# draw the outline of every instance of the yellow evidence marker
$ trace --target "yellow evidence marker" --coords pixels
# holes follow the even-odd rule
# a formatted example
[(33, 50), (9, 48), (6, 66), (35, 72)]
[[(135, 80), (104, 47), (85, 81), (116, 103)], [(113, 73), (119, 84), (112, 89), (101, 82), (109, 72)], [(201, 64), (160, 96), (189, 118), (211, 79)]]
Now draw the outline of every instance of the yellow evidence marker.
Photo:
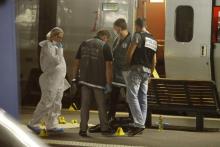
[(115, 135), (115, 136), (122, 137), (120, 136), (125, 136), (125, 134), (122, 128), (123, 127), (119, 127), (116, 132)]
[(65, 120), (64, 116), (59, 116), (58, 119), (59, 124), (66, 124), (66, 120)]
[(160, 77), (156, 69), (154, 69), (153, 72), (153, 77), (157, 79), (161, 78)]
[(39, 134), (40, 137), (48, 137), (47, 131), (45, 127), (43, 130), (42, 128)]
[(73, 124), (78, 124), (78, 121), (74, 119), (70, 122)]
[(41, 121), (40, 126), (41, 129), (46, 129), (46, 125), (44, 121)]

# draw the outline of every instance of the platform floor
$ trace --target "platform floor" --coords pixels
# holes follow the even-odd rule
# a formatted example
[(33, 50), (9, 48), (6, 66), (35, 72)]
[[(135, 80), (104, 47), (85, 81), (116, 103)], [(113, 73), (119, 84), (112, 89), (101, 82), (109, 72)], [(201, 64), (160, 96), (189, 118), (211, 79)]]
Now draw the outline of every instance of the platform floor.
[[(43, 138), (42, 137), (43, 141), (54, 147), (220, 147), (220, 131), (217, 129), (220, 128), (220, 119), (214, 119), (207, 118), (205, 121), (205, 127), (210, 128), (215, 128), (215, 131), (208, 131), (202, 132), (167, 130), (160, 131), (157, 129), (146, 129), (143, 134), (133, 137), (114, 137), (116, 136), (108, 137), (104, 136), (100, 134), (88, 134), (91, 136), (88, 138), (83, 138), (78, 135), (79, 129), (76, 124), (74, 128), (66, 128), (64, 134), (53, 134), (47, 137)], [(163, 116), (164, 122), (170, 125), (186, 126), (190, 127), (194, 127), (195, 123), (195, 118), (191, 117), (185, 117)], [(23, 108), (21, 111), (21, 122), (26, 130), (25, 125), (31, 118), (33, 112), (33, 108)], [(79, 121), (79, 116), (80, 112), (78, 111), (74, 112), (70, 112), (66, 110), (61, 111), (64, 117), (65, 115), (66, 120), (70, 122), (73, 118)], [(90, 124), (98, 124), (98, 119), (97, 112), (90, 112)], [(158, 120), (158, 115), (153, 115), (153, 124), (156, 124)], [(117, 115), (124, 116), (128, 115), (123, 113)]]

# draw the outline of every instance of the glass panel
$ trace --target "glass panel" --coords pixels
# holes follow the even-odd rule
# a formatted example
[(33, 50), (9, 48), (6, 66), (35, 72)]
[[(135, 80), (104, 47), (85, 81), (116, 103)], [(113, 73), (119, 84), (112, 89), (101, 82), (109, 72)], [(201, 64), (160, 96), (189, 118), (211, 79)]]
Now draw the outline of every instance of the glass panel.
[(21, 93), (23, 97), (23, 90), (25, 90), (25, 83), (27, 82), (31, 69), (39, 67), (38, 66), (38, 28), (39, 4), (39, 0), (16, 0), (16, 33), (17, 49), (19, 50), (20, 56), (20, 73), (21, 83), (22, 89), (21, 87), (22, 92)]
[(103, 11), (102, 16), (102, 27), (105, 28), (112, 30), (112, 28), (114, 21), (118, 19), (118, 18), (122, 18), (126, 19), (127, 23), (128, 21), (128, 12), (130, 11), (129, 8), (129, 1), (127, 0), (121, 0), (116, 2), (118, 2), (118, 11), (114, 12), (116, 11)]
[(0, 133), (1, 137), (0, 138), (0, 142), (1, 146), (6, 147), (24, 147), (24, 145), (16, 138), (15, 137), (6, 127), (9, 127), (7, 126), (3, 126), (1, 123), (0, 125)]
[[(112, 30), (114, 21), (119, 18), (125, 18), (129, 23), (129, 12), (131, 12), (131, 6), (129, 2), (129, 0), (58, 0), (57, 25), (63, 28), (65, 32), (64, 41), (64, 46), (65, 50), (77, 52), (79, 46), (82, 42), (83, 41), (94, 36), (96, 32), (100, 29), (107, 29)], [(130, 18), (134, 18), (132, 16), (132, 14)]]
[(17, 38), (18, 48), (21, 49), (27, 49), (32, 50), (37, 48), (38, 44), (38, 0), (16, 0), (16, 20), (17, 34)]
[(79, 46), (82, 42), (83, 41), (92, 37), (95, 35), (96, 30), (98, 23), (99, 4), (99, 0), (58, 0), (58, 6), (57, 21), (57, 25), (63, 28), (65, 33), (64, 40), (64, 49), (69, 51), (73, 51), (75, 52), (77, 51)]
[(163, 3), (165, 1), (163, 0), (150, 0), (151, 3)]
[(194, 19), (194, 12), (192, 7), (190, 6), (178, 6), (176, 10), (176, 24), (175, 33), (175, 37), (178, 42), (190, 42), (192, 40), (193, 36)]
[(102, 10), (105, 11), (118, 11), (119, 10), (119, 6), (118, 3), (103, 3), (102, 6)]

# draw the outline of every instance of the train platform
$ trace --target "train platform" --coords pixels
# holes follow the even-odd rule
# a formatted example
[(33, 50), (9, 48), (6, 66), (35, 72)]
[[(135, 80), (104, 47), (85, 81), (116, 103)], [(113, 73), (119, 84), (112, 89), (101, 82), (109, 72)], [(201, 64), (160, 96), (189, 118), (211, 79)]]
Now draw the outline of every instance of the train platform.
[[(62, 125), (65, 129), (64, 133), (60, 134), (51, 134), (46, 137), (41, 137), (43, 141), (53, 147), (178, 147), (220, 147), (220, 132), (218, 128), (220, 128), (220, 119), (206, 118), (204, 124), (206, 128), (210, 128), (206, 131), (202, 132), (198, 132), (183, 130), (158, 130), (157, 128), (151, 129), (146, 128), (142, 135), (138, 135), (134, 137), (128, 137), (124, 136), (120, 137), (114, 136), (104, 136), (98, 133), (94, 134), (89, 134), (90, 137), (86, 138), (83, 138), (78, 135), (79, 128), (79, 124), (76, 122), (79, 122), (80, 113), (79, 111), (71, 112), (67, 110), (62, 110), (62, 114), (65, 118), (68, 124)], [(195, 118), (191, 117), (169, 116), (163, 116), (163, 120), (166, 125), (179, 126), (185, 126), (192, 129), (195, 125)], [(34, 108), (22, 108), (21, 113), (21, 122), (26, 130), (26, 125), (31, 118)], [(89, 125), (92, 126), (98, 123), (98, 116), (96, 111), (91, 111)], [(159, 115), (153, 115), (153, 124), (156, 125), (158, 121)], [(117, 115), (121, 117), (125, 117), (128, 115), (125, 113), (118, 113)], [(76, 120), (75, 124), (70, 123), (72, 120)]]

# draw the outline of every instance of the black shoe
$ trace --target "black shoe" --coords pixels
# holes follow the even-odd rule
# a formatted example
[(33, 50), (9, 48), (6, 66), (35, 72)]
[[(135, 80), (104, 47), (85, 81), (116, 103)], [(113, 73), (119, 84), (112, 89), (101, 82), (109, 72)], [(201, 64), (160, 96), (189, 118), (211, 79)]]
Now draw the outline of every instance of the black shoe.
[(83, 137), (88, 137), (87, 132), (88, 131), (84, 131), (80, 130), (79, 133), (80, 136)]
[(100, 124), (97, 125), (90, 128), (89, 129), (89, 133), (97, 133), (101, 132), (101, 128)]
[(108, 130), (101, 131), (102, 135), (106, 136), (110, 136), (114, 134), (114, 130), (109, 128)]
[(130, 137), (134, 136), (138, 134), (142, 134), (144, 130), (144, 128), (132, 127), (134, 128), (131, 128), (128, 132), (128, 136)]
[(32, 126), (31, 125), (27, 125), (28, 128), (34, 132), (34, 133), (39, 134), (41, 130), (41, 128)]
[(116, 120), (116, 118), (112, 116), (108, 118), (108, 121), (111, 122)]
[(109, 113), (108, 115), (108, 119), (109, 121), (114, 120), (115, 120), (115, 113)]

